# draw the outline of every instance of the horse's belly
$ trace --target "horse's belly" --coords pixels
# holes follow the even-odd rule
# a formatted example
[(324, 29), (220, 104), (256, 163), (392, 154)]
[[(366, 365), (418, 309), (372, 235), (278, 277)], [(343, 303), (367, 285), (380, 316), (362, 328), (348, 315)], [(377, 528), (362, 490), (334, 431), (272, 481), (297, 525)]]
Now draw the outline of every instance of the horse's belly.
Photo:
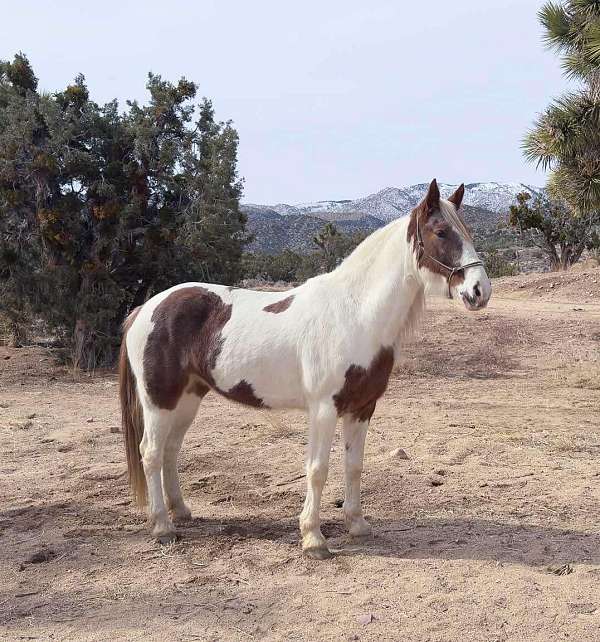
[(225, 396), (235, 401), (257, 407), (280, 408), (304, 408), (305, 404), (301, 378), (297, 359), (292, 359), (292, 355), (286, 355), (286, 351), (273, 349), (270, 353), (256, 350), (239, 350), (234, 354), (220, 354), (212, 374), (219, 391)]

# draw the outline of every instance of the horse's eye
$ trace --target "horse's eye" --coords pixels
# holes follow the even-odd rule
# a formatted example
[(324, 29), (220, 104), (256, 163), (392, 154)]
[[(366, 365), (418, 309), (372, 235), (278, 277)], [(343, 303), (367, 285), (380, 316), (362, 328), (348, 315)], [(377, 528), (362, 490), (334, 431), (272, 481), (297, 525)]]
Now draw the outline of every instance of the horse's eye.
[(445, 238), (446, 236), (446, 231), (442, 229), (435, 231), (437, 237), (440, 238)]

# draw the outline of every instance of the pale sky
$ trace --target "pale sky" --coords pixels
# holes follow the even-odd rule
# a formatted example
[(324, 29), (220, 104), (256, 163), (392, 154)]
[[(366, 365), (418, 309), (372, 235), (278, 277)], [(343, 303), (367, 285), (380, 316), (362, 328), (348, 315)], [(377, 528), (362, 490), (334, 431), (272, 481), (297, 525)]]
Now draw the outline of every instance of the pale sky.
[(44, 91), (62, 90), (80, 72), (85, 75), (94, 101), (146, 99), (145, 83), (148, 70), (174, 81), (183, 75), (199, 85), (199, 94), (213, 99), (218, 119), (232, 119), (240, 135), (239, 172), (245, 179), (244, 202), (273, 203), (361, 197), (389, 186), (399, 186), (437, 179), (445, 182), (514, 181), (543, 185), (545, 176), (523, 160), (519, 143), (536, 114), (567, 87), (555, 55), (544, 48), (536, 13), (543, 0), (434, 0), (408, 3), (397, 0), (305, 0), (293, 3), (280, 0), (106, 1), (99, 3), (65, 1), (0, 0), (0, 59), (10, 59), (19, 49), (28, 55)]

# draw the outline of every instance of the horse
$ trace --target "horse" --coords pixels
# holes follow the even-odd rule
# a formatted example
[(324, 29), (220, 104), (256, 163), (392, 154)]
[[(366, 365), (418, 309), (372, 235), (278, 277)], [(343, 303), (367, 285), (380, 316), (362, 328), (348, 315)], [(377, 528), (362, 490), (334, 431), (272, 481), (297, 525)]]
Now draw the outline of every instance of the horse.
[(131, 490), (139, 506), (147, 505), (152, 535), (163, 545), (176, 538), (175, 524), (192, 518), (182, 496), (176, 462), (185, 435), (196, 416), (201, 400), (211, 390), (230, 400), (255, 408), (273, 409), (294, 408), (308, 412), (308, 443), (306, 461), (307, 492), (299, 520), (303, 553), (314, 560), (332, 556), (320, 528), (320, 500), (328, 472), (330, 450), (337, 422), (341, 419), (345, 451), (345, 498), (342, 512), (351, 537), (364, 537), (372, 532), (361, 508), (360, 487), (366, 433), (378, 399), (384, 394), (392, 369), (402, 350), (403, 341), (422, 320), (426, 294), (442, 294), (462, 301), (469, 311), (486, 307), (492, 287), (459, 210), (464, 194), (463, 184), (446, 200), (441, 198), (435, 178), (422, 202), (409, 214), (373, 232), (330, 273), (319, 275), (286, 292), (257, 291), (206, 283), (182, 283), (158, 294), (131, 312), (125, 322), (119, 363), (122, 421)]

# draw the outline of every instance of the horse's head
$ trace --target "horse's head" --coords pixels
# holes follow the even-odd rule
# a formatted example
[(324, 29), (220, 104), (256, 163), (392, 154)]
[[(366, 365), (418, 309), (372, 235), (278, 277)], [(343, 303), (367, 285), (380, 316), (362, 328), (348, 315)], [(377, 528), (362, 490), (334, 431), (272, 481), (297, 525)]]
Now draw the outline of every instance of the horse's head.
[(470, 310), (477, 310), (486, 306), (491, 294), (491, 284), (483, 265), (476, 252), (469, 232), (462, 218), (458, 213), (464, 193), (464, 185), (460, 186), (447, 200), (441, 199), (436, 180), (434, 178), (423, 201), (412, 211), (408, 229), (408, 239), (416, 253), (419, 272), (428, 291), (435, 293), (443, 292), (451, 298), (458, 297), (462, 299), (466, 308)]

